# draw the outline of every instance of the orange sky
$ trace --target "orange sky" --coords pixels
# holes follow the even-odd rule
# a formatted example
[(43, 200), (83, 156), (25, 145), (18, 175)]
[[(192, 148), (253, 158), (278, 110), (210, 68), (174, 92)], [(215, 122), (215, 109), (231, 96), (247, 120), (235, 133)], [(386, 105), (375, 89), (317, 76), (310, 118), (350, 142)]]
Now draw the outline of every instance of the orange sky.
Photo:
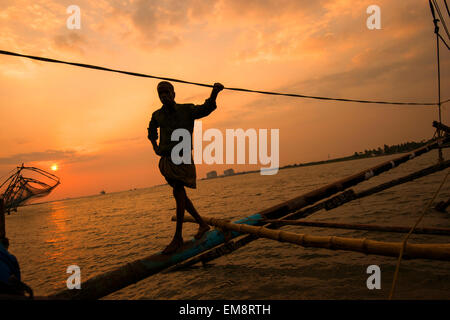
[[(182, 1), (106, 0), (94, 1), (0, 0), (0, 49), (98, 65), (119, 69), (208, 83), (221, 82), (226, 86), (263, 90), (358, 99), (436, 102), (437, 98), (435, 36), (427, 0), (328, 1), (273, 0), (190, 0)], [(155, 90), (158, 81), (4, 56), (0, 56), (0, 177), (23, 162), (49, 171), (52, 164), (58, 164), (62, 183), (47, 200), (53, 199), (139, 188), (164, 183), (157, 167), (158, 159), (146, 137), (150, 114), (161, 105)], [(225, 129), (276, 128), (280, 130), (280, 165), (319, 160), (349, 155), (370, 148), (431, 138), (433, 131), (430, 123), (437, 118), (436, 107), (406, 107), (329, 102), (223, 91), (218, 98), (218, 110), (203, 120), (203, 129), (218, 128), (225, 134)], [(178, 103), (202, 103), (209, 95), (210, 89), (175, 83)], [(449, 99), (450, 67), (449, 52), (441, 45), (442, 100)], [(81, 7), (81, 30), (68, 30), (66, 8), (73, 3)], [(381, 30), (368, 30), (366, 8), (374, 3), (381, 7)], [(256, 169), (261, 166), (216, 165), (197, 165), (198, 178), (204, 177), (207, 171), (232, 167), (237, 171)], [(443, 109), (443, 122), (450, 121), (447, 104)]]

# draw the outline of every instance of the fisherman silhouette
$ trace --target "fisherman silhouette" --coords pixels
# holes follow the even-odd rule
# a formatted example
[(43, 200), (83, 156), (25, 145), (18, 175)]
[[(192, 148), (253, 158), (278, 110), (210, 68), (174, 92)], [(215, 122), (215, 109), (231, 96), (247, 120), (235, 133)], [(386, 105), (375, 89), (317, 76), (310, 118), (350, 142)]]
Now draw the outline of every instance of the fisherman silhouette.
[[(175, 252), (183, 245), (182, 230), (182, 226), (184, 218), (184, 211), (187, 210), (194, 218), (199, 225), (199, 228), (195, 238), (200, 239), (210, 228), (203, 220), (186, 194), (185, 186), (194, 189), (196, 188), (196, 171), (191, 152), (191, 159), (190, 163), (175, 164), (171, 157), (172, 149), (178, 142), (171, 141), (171, 137), (174, 130), (182, 128), (188, 130), (191, 136), (191, 151), (192, 149), (192, 136), (195, 120), (208, 116), (213, 111), (217, 108), (216, 102), (217, 94), (225, 88), (221, 83), (215, 83), (210, 96), (202, 105), (186, 104), (179, 104), (175, 102), (175, 93), (173, 85), (169, 82), (163, 81), (158, 84), (157, 88), (158, 94), (163, 106), (152, 114), (148, 129), (148, 138), (151, 142), (155, 153), (160, 156), (159, 167), (161, 173), (169, 184), (173, 189), (173, 193), (176, 203), (176, 213), (177, 217), (175, 234), (172, 241), (163, 251), (164, 254), (170, 254)], [(158, 136), (158, 128), (160, 129), (159, 146), (157, 142)]]
[(15, 299), (19, 297), (25, 297), (25, 293), (28, 293), (28, 298), (33, 298), (33, 293), (32, 289), (21, 281), (21, 276), (19, 264), (15, 256), (11, 254), (8, 250), (9, 246), (9, 242), (8, 238), (1, 238), (0, 241), (0, 299)]
[(21, 276), (20, 267), (16, 257), (9, 252), (9, 239), (5, 236), (4, 223), (4, 218), (5, 210), (3, 197), (0, 195), (0, 271), (0, 299), (16, 299), (20, 297), (25, 297), (25, 293), (28, 293), (28, 298), (33, 298), (33, 293), (32, 289), (21, 281)]

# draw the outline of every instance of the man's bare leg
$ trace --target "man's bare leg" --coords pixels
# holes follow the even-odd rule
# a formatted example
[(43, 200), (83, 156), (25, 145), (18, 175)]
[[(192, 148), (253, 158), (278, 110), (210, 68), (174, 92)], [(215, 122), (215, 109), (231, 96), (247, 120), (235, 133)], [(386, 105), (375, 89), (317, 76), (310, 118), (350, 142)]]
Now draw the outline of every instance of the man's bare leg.
[(208, 224), (206, 224), (197, 211), (194, 206), (190, 199), (189, 199), (186, 194), (186, 198), (185, 202), (186, 206), (186, 210), (189, 212), (199, 225), (199, 228), (197, 233), (195, 236), (196, 239), (200, 239), (210, 228)]
[(179, 249), (183, 245), (182, 230), (182, 226), (184, 218), (184, 213), (186, 205), (186, 196), (184, 188), (182, 185), (175, 185), (173, 189), (173, 194), (175, 198), (176, 202), (176, 212), (177, 218), (176, 225), (176, 229), (174, 237), (172, 241), (163, 251), (164, 254), (169, 254), (173, 253)]

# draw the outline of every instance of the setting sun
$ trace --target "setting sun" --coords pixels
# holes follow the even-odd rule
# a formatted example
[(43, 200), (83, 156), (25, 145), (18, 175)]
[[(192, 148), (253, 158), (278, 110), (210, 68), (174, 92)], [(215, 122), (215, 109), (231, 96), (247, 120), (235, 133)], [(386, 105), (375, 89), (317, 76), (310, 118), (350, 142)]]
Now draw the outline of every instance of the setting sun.
[(53, 164), (51, 167), (51, 170), (56, 171), (58, 170), (58, 168), (57, 164)]

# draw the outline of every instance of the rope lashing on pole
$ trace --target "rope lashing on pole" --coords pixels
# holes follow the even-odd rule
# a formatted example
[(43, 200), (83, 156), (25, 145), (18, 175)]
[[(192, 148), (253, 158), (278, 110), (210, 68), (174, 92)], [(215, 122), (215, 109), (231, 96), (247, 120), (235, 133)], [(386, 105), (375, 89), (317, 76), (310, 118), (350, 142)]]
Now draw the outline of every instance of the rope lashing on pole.
[(449, 39), (450, 39), (450, 33), (445, 22), (444, 18), (442, 14), (439, 6), (436, 0), (432, 0), (438, 14), (440, 18), (440, 20)]
[[(64, 64), (85, 68), (97, 70), (117, 73), (140, 77), (150, 78), (180, 83), (212, 88), (214, 85), (189, 81), (173, 78), (152, 75), (109, 68), (87, 64), (60, 60), (30, 55), (26, 55), (4, 50), (0, 50), (0, 54), (21, 57), (46, 62)], [(420, 106), (434, 106), (449, 102), (449, 99), (435, 103), (431, 102), (407, 102), (385, 101), (358, 100), (356, 99), (338, 98), (314, 96), (298, 94), (274, 92), (230, 87), (225, 87), (224, 90), (236, 91), (269, 95), (286, 96), (290, 97), (332, 101), (349, 102), (372, 104), (401, 105)]]

